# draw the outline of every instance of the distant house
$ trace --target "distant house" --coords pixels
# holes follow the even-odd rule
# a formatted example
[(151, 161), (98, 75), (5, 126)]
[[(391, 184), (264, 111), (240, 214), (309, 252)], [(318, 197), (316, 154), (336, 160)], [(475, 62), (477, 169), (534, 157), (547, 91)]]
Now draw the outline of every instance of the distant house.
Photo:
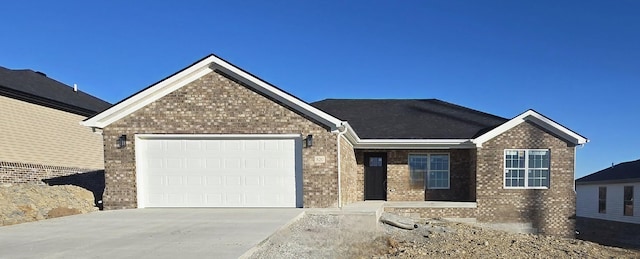
[(384, 210), (423, 217), (444, 217), (473, 218), (482, 223), (529, 224), (540, 233), (573, 237), (575, 224), (570, 218), (575, 212), (574, 172), (575, 147), (588, 142), (586, 138), (533, 110), (527, 110), (511, 120), (435, 99), (378, 100), (364, 99), (329, 99), (313, 103), (308, 103), (214, 55), (210, 55), (121, 101), (110, 108), (84, 121), (85, 125), (103, 133), (105, 142), (105, 209), (157, 207), (299, 207), (334, 208), (369, 200), (385, 201)]
[[(617, 242), (637, 241), (636, 246), (640, 247), (640, 160), (636, 160), (618, 164), (583, 177), (576, 180), (577, 203), (576, 208), (577, 223), (580, 234), (585, 239), (618, 245), (625, 245)], [(613, 240), (615, 242), (607, 242)]]
[(18, 183), (31, 182), (42, 183), (40, 180), (90, 171), (100, 170), (104, 168), (102, 136), (79, 124), (81, 121), (109, 107), (109, 103), (48, 77), (43, 73), (30, 70), (14, 70), (0, 67), (0, 134), (2, 138), (0, 142), (0, 183)]

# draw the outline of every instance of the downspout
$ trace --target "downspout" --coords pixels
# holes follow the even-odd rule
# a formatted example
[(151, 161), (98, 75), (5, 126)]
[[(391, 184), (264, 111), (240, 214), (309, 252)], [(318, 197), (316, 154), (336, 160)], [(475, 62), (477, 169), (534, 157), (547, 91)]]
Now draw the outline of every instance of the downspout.
[(342, 203), (341, 199), (342, 195), (341, 188), (341, 154), (340, 156), (341, 150), (341, 137), (347, 132), (347, 128), (343, 125), (342, 125), (338, 128), (337, 141), (337, 160), (338, 180), (338, 208), (342, 208)]
[[(574, 178), (576, 177), (577, 171), (577, 152), (578, 148), (583, 148), (584, 146), (584, 144), (580, 144), (574, 147)], [(576, 186), (575, 182), (575, 178), (573, 182), (573, 186), (574, 194), (578, 195), (577, 194)]]

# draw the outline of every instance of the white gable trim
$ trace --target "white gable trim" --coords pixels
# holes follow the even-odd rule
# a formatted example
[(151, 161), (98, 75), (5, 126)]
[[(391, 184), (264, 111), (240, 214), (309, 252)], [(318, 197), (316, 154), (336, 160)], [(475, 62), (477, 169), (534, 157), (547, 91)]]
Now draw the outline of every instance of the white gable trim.
[(587, 143), (589, 140), (550, 119), (540, 114), (533, 110), (527, 110), (527, 111), (506, 122), (473, 140), (477, 147), (481, 147), (483, 143), (505, 132), (526, 121), (532, 122), (539, 126), (576, 145)]
[(319, 122), (329, 126), (333, 131), (341, 125), (342, 121), (306, 103), (248, 73), (237, 67), (213, 55), (211, 55), (206, 58), (172, 76), (157, 83), (100, 113), (82, 122), (82, 125), (95, 128), (103, 128), (151, 103), (215, 70), (219, 70), (237, 79), (258, 91), (276, 100), (281, 102)]

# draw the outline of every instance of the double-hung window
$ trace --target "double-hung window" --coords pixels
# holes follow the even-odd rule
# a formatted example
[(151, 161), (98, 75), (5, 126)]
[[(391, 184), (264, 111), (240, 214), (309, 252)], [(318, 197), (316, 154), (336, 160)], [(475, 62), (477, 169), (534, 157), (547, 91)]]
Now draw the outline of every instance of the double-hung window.
[(504, 184), (505, 188), (534, 188), (543, 189), (549, 187), (550, 171), (550, 150), (534, 149), (508, 149), (504, 151), (505, 159)]
[(607, 191), (607, 187), (599, 187), (598, 196), (598, 213), (606, 213), (606, 201)]
[(411, 183), (414, 185), (424, 185), (426, 189), (450, 189), (450, 175), (449, 154), (411, 154), (409, 157), (409, 164)]
[(634, 189), (633, 186), (624, 186), (624, 190), (623, 197), (624, 195), (623, 206), (624, 204), (623, 215), (626, 216), (633, 216), (633, 198), (634, 194), (633, 193)]

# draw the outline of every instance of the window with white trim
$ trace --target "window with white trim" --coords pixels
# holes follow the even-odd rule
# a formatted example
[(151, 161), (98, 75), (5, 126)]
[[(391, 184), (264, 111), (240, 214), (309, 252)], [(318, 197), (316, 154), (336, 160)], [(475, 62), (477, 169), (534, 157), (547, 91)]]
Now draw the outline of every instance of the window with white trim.
[(550, 168), (550, 151), (545, 149), (507, 149), (504, 153), (505, 155), (504, 188), (549, 188)]
[[(426, 189), (450, 189), (449, 154), (410, 154), (409, 159), (410, 179), (412, 185), (424, 185)], [(426, 177), (426, 183), (424, 182)]]
[(623, 215), (626, 216), (633, 216), (633, 192), (634, 186), (624, 186), (623, 195), (624, 196), (623, 203), (624, 208), (623, 209)]

